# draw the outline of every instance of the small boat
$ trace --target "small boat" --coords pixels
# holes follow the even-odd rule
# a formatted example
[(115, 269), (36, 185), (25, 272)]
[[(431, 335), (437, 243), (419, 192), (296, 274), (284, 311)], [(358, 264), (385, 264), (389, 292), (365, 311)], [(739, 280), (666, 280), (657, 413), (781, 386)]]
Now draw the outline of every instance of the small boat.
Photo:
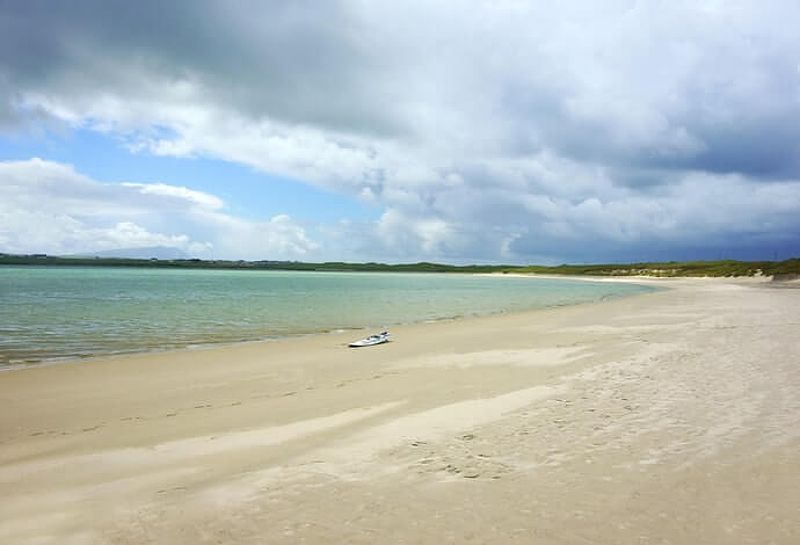
[(388, 342), (390, 334), (387, 330), (377, 334), (371, 335), (363, 339), (349, 343), (348, 347), (363, 347), (372, 346)]

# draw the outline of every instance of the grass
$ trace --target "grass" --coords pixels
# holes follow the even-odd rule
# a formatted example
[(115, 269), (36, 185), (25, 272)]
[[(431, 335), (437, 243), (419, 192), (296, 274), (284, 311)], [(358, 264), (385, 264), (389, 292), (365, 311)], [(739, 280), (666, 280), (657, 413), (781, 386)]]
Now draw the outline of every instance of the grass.
[(648, 262), (624, 264), (589, 264), (549, 266), (474, 265), (458, 266), (425, 262), (400, 264), (335, 262), (313, 263), (286, 261), (244, 261), (187, 259), (175, 260), (103, 258), (72, 258), (41, 255), (22, 255), (0, 254), (0, 265), (71, 266), (155, 267), (160, 268), (274, 270), (379, 272), (525, 273), (564, 275), (620, 276), (688, 277), (733, 277), (762, 275), (767, 276), (800, 275), (800, 257), (781, 261), (737, 261), (733, 260), (676, 262)]
[(636, 276), (673, 277), (734, 277), (762, 275), (767, 276), (800, 274), (800, 259), (794, 258), (779, 262), (769, 261), (739, 261), (731, 260), (709, 261), (675, 262), (649, 262), (626, 264), (599, 264), (577, 265), (562, 265), (554, 267), (532, 266), (515, 269), (515, 272), (523, 272), (545, 274), (583, 275), (606, 276)]

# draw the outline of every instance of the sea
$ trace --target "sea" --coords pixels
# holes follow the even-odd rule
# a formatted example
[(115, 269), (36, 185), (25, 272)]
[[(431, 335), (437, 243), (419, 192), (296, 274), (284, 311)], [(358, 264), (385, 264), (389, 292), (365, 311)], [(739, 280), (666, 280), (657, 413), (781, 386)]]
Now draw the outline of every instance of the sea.
[(380, 329), (402, 324), (444, 320), (577, 304), (644, 293), (654, 288), (633, 284), (498, 275), (488, 276), (461, 274), (220, 270), (108, 267), (58, 267), (0, 266), (0, 370), (105, 355), (154, 351), (263, 340), (367, 328)]

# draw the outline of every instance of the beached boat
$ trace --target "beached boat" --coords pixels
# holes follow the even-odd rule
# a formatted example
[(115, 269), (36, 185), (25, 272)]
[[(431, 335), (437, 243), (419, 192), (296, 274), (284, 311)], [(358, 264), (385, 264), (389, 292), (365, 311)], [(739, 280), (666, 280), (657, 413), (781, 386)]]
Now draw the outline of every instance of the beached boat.
[(363, 339), (349, 343), (348, 347), (363, 347), (372, 346), (388, 342), (390, 334), (387, 330), (377, 334), (371, 335)]

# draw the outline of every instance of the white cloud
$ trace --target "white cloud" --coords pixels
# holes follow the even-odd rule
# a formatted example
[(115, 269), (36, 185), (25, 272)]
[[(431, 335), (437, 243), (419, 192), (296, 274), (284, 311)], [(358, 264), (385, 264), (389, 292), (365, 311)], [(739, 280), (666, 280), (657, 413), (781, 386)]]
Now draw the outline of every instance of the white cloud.
[(147, 184), (126, 182), (121, 184), (124, 187), (136, 188), (141, 193), (147, 195), (157, 195), (175, 198), (192, 203), (202, 208), (213, 210), (221, 209), (224, 205), (223, 201), (216, 196), (194, 190), (184, 187), (173, 186), (161, 183), (153, 183)]
[(194, 256), (210, 258), (292, 259), (301, 258), (318, 247), (306, 234), (304, 228), (283, 214), (264, 221), (249, 221), (224, 213), (224, 202), (214, 195), (161, 183), (101, 183), (76, 172), (71, 166), (38, 159), (0, 163), (0, 251), (15, 253), (43, 252), (53, 254), (75, 254), (106, 250), (162, 246), (176, 248)]

